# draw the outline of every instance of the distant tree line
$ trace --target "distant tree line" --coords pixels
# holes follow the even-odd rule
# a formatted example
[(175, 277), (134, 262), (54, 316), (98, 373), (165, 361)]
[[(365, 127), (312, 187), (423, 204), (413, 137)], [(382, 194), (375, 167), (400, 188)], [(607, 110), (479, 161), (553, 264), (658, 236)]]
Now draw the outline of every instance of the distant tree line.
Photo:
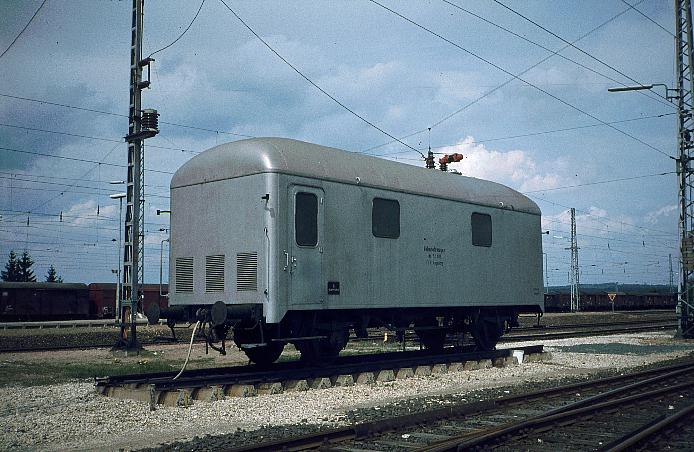
[[(25, 250), (19, 258), (15, 252), (11, 251), (9, 255), (8, 261), (5, 265), (5, 269), (0, 274), (0, 278), (5, 282), (36, 282), (36, 277), (32, 268), (35, 262)], [(47, 282), (62, 283), (63, 279), (59, 276), (55, 268), (52, 264), (48, 270), (45, 281)]]

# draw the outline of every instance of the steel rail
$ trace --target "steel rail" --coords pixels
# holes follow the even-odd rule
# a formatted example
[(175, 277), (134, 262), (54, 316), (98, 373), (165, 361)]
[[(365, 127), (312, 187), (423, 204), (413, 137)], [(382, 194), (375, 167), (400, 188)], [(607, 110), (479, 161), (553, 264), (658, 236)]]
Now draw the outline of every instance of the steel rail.
[[(655, 326), (661, 324), (676, 325), (674, 315), (670, 316), (670, 318), (627, 321), (622, 321), (599, 323), (582, 323), (559, 325), (538, 325), (518, 327), (511, 328), (512, 333), (506, 337), (512, 337), (516, 332), (527, 331), (568, 330), (586, 328), (600, 328), (607, 329), (622, 326), (635, 326), (644, 325)], [(397, 342), (390, 339), (396, 337), (396, 333), (389, 331), (371, 331), (367, 337), (360, 338), (358, 337), (350, 337), (350, 342), (381, 341), (387, 334), (389, 342)], [(418, 342), (417, 334), (413, 331), (407, 331), (405, 335), (406, 341)]]
[(588, 404), (584, 399), (561, 408), (518, 422), (496, 427), (484, 432), (458, 436), (458, 437), (446, 440), (432, 446), (428, 446), (415, 450), (415, 452), (439, 452), (465, 450), (492, 444), (505, 437), (554, 424), (605, 409), (623, 405), (628, 405), (634, 402), (645, 400), (664, 394), (682, 389), (692, 389), (692, 379), (683, 383), (674, 384), (624, 397), (611, 400), (606, 400), (617, 394), (650, 385), (656, 382), (670, 379), (674, 376), (685, 375), (689, 374), (694, 367), (691, 363), (687, 368), (636, 383), (592, 397)]
[[(625, 328), (612, 329), (608, 328), (601, 328), (583, 331), (573, 331), (541, 333), (526, 335), (507, 334), (500, 339), (499, 343), (510, 343), (524, 341), (535, 341), (559, 339), (578, 337), (595, 336), (651, 331), (671, 328), (675, 328), (676, 324), (672, 322), (666, 323), (654, 322), (655, 324)], [(83, 350), (98, 348), (111, 347), (113, 338), (110, 338), (102, 343), (92, 344), (74, 344), (56, 345), (36, 347), (12, 347), (6, 348), (0, 346), (0, 353), (21, 353), (41, 351)], [(141, 345), (157, 345), (178, 344), (179, 342), (171, 341), (167, 337), (160, 340), (143, 340)], [(412, 343), (417, 341), (406, 338), (406, 342)], [(205, 342), (201, 339), (196, 339), (196, 343)], [(351, 342), (360, 342), (352, 339)]]
[(667, 416), (647, 426), (641, 426), (614, 442), (601, 449), (606, 452), (620, 452), (630, 450), (638, 445), (646, 442), (657, 436), (661, 435), (664, 430), (694, 414), (694, 403), (670, 416)]
[[(610, 385), (641, 378), (645, 378), (665, 372), (667, 376), (659, 378), (670, 378), (670, 374), (691, 372), (694, 362), (690, 361), (673, 365), (588, 381), (575, 383), (502, 398), (469, 403), (463, 403), (452, 405), (442, 408), (375, 421), (365, 422), (348, 427), (326, 430), (313, 434), (236, 448), (232, 448), (233, 452), (251, 452), (285, 450), (305, 450), (318, 447), (324, 447), (328, 449), (335, 444), (344, 441), (364, 439), (380, 433), (397, 430), (419, 425), (425, 425), (447, 419), (497, 410), (507, 406), (566, 393), (572, 393), (592, 387)], [(459, 443), (463, 437), (469, 437), (480, 433), (473, 432), (466, 435), (457, 437)], [(654, 378), (647, 378), (652, 385)], [(496, 426), (495, 430), (501, 429)]]
[(373, 372), (381, 370), (474, 360), (504, 358), (512, 355), (513, 350), (522, 350), (528, 354), (542, 353), (543, 345), (504, 349), (489, 352), (462, 352), (451, 350), (440, 353), (433, 353), (423, 350), (339, 357), (335, 364), (319, 367), (308, 367), (300, 361), (292, 361), (277, 363), (267, 369), (252, 365), (190, 370), (186, 372), (176, 381), (172, 381), (172, 377), (176, 375), (177, 371), (116, 376), (97, 377), (94, 384), (98, 387), (120, 385), (155, 385), (154, 390), (169, 390), (173, 388), (189, 388), (203, 385), (242, 384), (253, 382), (267, 382), (284, 381), (288, 379), (312, 379), (343, 374), (353, 374), (363, 372)]
[(676, 323), (670, 322), (666, 324), (658, 324), (646, 326), (638, 326), (629, 328), (605, 329), (597, 329), (581, 331), (576, 331), (549, 333), (540, 333), (528, 335), (515, 335), (511, 334), (503, 336), (500, 341), (504, 343), (513, 342), (541, 340), (547, 340), (579, 337), (609, 335), (649, 331), (672, 328), (676, 328)]

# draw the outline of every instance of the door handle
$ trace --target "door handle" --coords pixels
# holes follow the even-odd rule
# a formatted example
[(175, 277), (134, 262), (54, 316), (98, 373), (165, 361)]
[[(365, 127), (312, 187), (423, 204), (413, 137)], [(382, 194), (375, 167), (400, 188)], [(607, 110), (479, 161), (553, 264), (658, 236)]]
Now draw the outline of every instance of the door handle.
[(283, 268), (283, 271), (287, 271), (287, 270), (289, 266), (289, 255), (287, 251), (285, 250), (283, 251), (285, 256), (286, 260), (285, 264)]

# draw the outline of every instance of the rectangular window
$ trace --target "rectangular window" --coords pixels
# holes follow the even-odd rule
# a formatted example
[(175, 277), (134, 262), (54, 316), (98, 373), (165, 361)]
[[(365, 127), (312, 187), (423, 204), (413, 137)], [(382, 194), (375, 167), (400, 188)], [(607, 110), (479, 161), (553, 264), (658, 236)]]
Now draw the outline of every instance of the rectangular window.
[(318, 200), (316, 195), (312, 193), (302, 192), (296, 193), (295, 214), (295, 233), (297, 246), (316, 246), (318, 242)]
[(475, 246), (491, 247), (492, 243), (492, 223), (491, 216), (487, 214), (476, 213), (472, 213), (471, 219), (472, 243)]
[(400, 207), (398, 201), (379, 198), (374, 198), (372, 208), (372, 232), (375, 237), (386, 238), (398, 238), (400, 234)]

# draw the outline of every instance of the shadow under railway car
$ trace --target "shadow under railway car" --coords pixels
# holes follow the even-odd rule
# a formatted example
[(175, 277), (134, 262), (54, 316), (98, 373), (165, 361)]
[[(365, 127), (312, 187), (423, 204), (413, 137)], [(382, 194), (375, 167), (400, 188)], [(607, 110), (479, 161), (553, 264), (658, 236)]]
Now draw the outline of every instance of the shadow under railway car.
[(31, 321), (90, 319), (90, 312), (89, 292), (86, 284), (76, 283), (37, 283), (15, 282), (0, 282), (0, 321)]
[(255, 364), (275, 362), (288, 342), (296, 345), (305, 361), (331, 361), (345, 346), (351, 330), (365, 336), (367, 327), (388, 327), (399, 332), (412, 327), (426, 348), (442, 349), (447, 333), (471, 333), (479, 349), (492, 349), (507, 327), (517, 325), (517, 314), (543, 311), (540, 210), (534, 202), (518, 192), (497, 183), (404, 164), (289, 139), (261, 138), (223, 144), (193, 157), (176, 172), (171, 183), (170, 288), (169, 308), (146, 310), (150, 321), (200, 321), (209, 344), (223, 351), (224, 339), (233, 332), (233, 339)]

